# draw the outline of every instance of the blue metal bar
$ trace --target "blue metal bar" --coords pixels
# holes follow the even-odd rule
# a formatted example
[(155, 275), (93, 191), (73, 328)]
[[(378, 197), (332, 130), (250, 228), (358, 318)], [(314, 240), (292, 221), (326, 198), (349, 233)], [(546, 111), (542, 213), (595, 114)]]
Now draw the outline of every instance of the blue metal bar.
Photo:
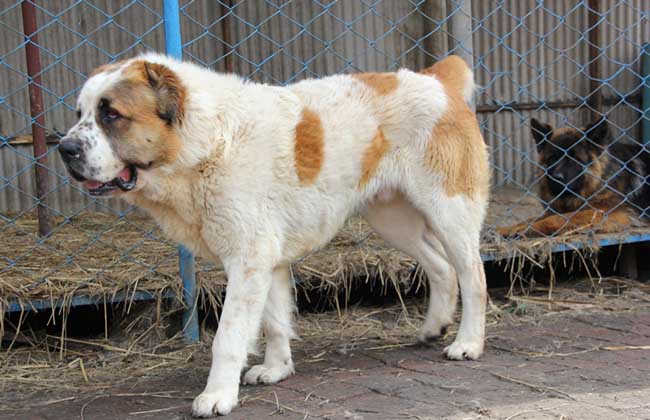
[(641, 103), (641, 109), (643, 113), (641, 120), (641, 139), (644, 144), (650, 144), (650, 43), (648, 43), (643, 45), (642, 49), (641, 66), (641, 74), (642, 78), (641, 91), (642, 98)]
[(196, 284), (195, 261), (194, 257), (188, 249), (183, 246), (179, 246), (179, 269), (180, 275), (183, 281), (183, 295), (186, 308), (183, 314), (183, 330), (186, 340), (190, 342), (195, 342), (199, 340), (199, 328), (197, 310), (197, 295)]
[[(121, 302), (136, 301), (153, 300), (157, 299), (157, 294), (147, 291), (137, 291), (134, 293), (118, 293), (108, 299), (102, 296), (86, 296), (82, 295), (73, 297), (70, 303), (71, 307), (85, 306), (120, 303)], [(10, 301), (8, 306), (5, 312), (9, 313), (16, 312), (25, 312), (59, 308), (68, 303), (63, 298), (52, 301), (50, 300), (30, 300), (25, 305), (21, 305), (18, 301)], [(166, 299), (177, 297), (175, 293), (171, 290), (164, 293), (162, 297)]]
[[(599, 247), (603, 247), (624, 244), (643, 242), (650, 242), (650, 233), (643, 233), (639, 234), (633, 234), (622, 237), (608, 237), (599, 239), (595, 238), (591, 240), (565, 244), (557, 244), (552, 247), (551, 252), (554, 253), (569, 251), (573, 251), (597, 244)], [(497, 253), (495, 254), (482, 254), (482, 259), (484, 262), (489, 261), (495, 261), (505, 259), (509, 259), (513, 256), (502, 253)]]
[[(187, 341), (194, 342), (199, 340), (199, 329), (197, 311), (196, 278), (194, 257), (189, 250), (182, 246), (179, 246), (179, 270), (181, 278), (183, 282), (183, 289), (184, 300), (186, 307), (183, 317), (183, 332)], [(182, 60), (182, 44), (180, 24), (180, 14), (179, 5), (177, 0), (164, 0), (163, 9), (163, 14), (165, 34), (165, 45), (167, 54), (179, 60)]]

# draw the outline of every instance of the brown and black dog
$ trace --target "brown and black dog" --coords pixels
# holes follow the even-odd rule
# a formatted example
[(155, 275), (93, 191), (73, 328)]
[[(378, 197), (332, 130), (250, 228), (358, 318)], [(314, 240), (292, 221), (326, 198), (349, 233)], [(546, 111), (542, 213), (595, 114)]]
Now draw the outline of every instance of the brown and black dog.
[(556, 129), (533, 118), (531, 122), (533, 136), (536, 142), (539, 156), (538, 162), (544, 171), (540, 184), (539, 195), (547, 209), (541, 217), (516, 225), (498, 229), (499, 234), (506, 237), (550, 235), (588, 230), (599, 232), (609, 232), (620, 231), (634, 225), (650, 223), (650, 149), (641, 145), (613, 141), (607, 121), (603, 118), (581, 129), (567, 128)]

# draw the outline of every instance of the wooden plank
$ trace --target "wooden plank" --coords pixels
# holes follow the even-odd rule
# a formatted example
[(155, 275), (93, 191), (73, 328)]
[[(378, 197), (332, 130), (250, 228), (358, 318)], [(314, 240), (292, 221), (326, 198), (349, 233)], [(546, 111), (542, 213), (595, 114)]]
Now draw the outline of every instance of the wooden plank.
[[(8, 144), (11, 145), (29, 145), (33, 144), (33, 138), (31, 134), (26, 135), (21, 135), (9, 138), (6, 142), (0, 143), (0, 148)], [(46, 144), (58, 144), (60, 140), (58, 135), (46, 133)]]

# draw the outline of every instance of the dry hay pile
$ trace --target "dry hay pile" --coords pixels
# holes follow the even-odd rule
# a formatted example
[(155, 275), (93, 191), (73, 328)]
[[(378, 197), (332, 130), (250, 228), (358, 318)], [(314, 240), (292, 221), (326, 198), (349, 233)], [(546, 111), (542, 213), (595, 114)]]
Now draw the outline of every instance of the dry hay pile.
[[(73, 297), (82, 296), (98, 297), (97, 302), (112, 302), (116, 297), (128, 300), (138, 292), (145, 292), (154, 297), (174, 297), (182, 305), (182, 283), (178, 275), (178, 262), (177, 247), (165, 238), (154, 222), (137, 214), (131, 214), (121, 217), (87, 210), (69, 220), (59, 217), (54, 220), (55, 229), (49, 237), (38, 239), (38, 223), (35, 212), (23, 215), (11, 223), (0, 220), (0, 248), (2, 252), (0, 263), (0, 313), (12, 303), (17, 303), (27, 310), (33, 308), (33, 301), (45, 301), (60, 308), (65, 316)], [(414, 261), (387, 247), (362, 220), (357, 218), (349, 221), (343, 231), (324, 249), (306, 256), (291, 267), (299, 291), (307, 294), (316, 291), (338, 303), (340, 296), (346, 303), (353, 281), (362, 283), (364, 287), (384, 293), (391, 289), (408, 289), (422, 277)], [(220, 306), (226, 280), (224, 272), (219, 266), (197, 258), (197, 279), (202, 303), (216, 308)], [(4, 324), (0, 316), (0, 336)]]
[[(0, 224), (0, 247), (3, 259), (0, 263), (0, 296), (6, 301), (10, 299), (22, 301), (28, 308), (29, 300), (43, 300), (54, 301), (62, 297), (76, 294), (91, 295), (113, 295), (119, 292), (137, 290), (157, 293), (168, 288), (180, 292), (181, 285), (178, 276), (177, 246), (165, 239), (162, 233), (151, 220), (137, 216), (120, 218), (97, 212), (88, 211), (64, 221), (61, 217), (54, 221), (58, 226), (49, 237), (40, 239), (36, 235), (38, 224), (34, 214), (24, 215), (11, 224)], [(350, 220), (341, 232), (325, 249), (313, 252), (294, 264), (293, 271), (301, 286), (307, 289), (339, 290), (346, 287), (352, 278), (377, 278), (383, 288), (413, 275), (416, 263), (386, 246), (361, 219), (355, 218)], [(225, 282), (225, 276), (220, 266), (197, 259), (198, 281), (204, 291), (221, 290)]]
[[(29, 326), (14, 334), (8, 348), (0, 352), (0, 402), (0, 410), (24, 406), (32, 394), (43, 396), (44, 392), (62, 392), (68, 395), (80, 396), (85, 392), (95, 392), (123, 384), (133, 383), (152, 374), (187, 366), (192, 358), (205, 343), (188, 344), (182, 340), (180, 332), (168, 337), (171, 312), (159, 314), (149, 305), (145, 311), (132, 311), (131, 316), (112, 326), (111, 336), (84, 339), (50, 335), (44, 330), (32, 330)], [(64, 400), (54, 399), (58, 403)], [(72, 400), (76, 397), (65, 397)]]
[[(0, 217), (0, 309), (3, 313), (10, 301), (28, 308), (33, 300), (45, 300), (67, 309), (73, 296), (92, 296), (109, 303), (117, 296), (129, 298), (137, 292), (145, 292), (156, 297), (175, 297), (181, 305), (182, 285), (178, 275), (177, 247), (165, 238), (154, 222), (136, 213), (128, 213), (122, 217), (86, 210), (70, 219), (56, 218), (54, 232), (47, 238), (39, 239), (35, 212), (24, 214), (11, 223)], [(353, 287), (379, 293), (407, 291), (420, 286), (423, 276), (414, 260), (390, 248), (359, 218), (352, 218), (328, 246), (301, 259), (292, 268), (299, 292), (307, 296), (316, 292), (340, 307), (345, 305)], [(507, 261), (513, 283), (521, 277), (521, 268), (527, 264), (541, 267), (550, 262), (553, 250), (559, 245), (579, 251), (577, 259), (566, 264), (578, 263), (591, 268), (601, 235), (577, 232), (559, 237), (506, 241), (494, 234), (493, 226), (516, 220), (524, 220), (542, 212), (534, 195), (511, 189), (502, 189), (493, 193), (482, 250), (484, 256)], [(225, 276), (221, 268), (198, 259), (197, 276), (202, 303), (216, 308), (220, 305), (225, 284)], [(0, 316), (0, 334), (3, 326)]]
[(174, 245), (162, 239), (159, 231), (151, 221), (134, 217), (119, 218), (97, 212), (86, 211), (65, 221), (61, 216), (54, 220), (55, 227), (49, 237), (37, 238), (38, 223), (34, 213), (23, 215), (13, 223), (1, 222), (0, 248), (3, 254), (0, 263), (0, 296), (4, 304), (11, 300), (20, 302), (28, 307), (30, 300), (63, 301), (69, 300), (73, 295), (110, 296), (119, 292), (146, 291), (155, 294), (167, 289), (180, 290), (175, 257), (176, 249)]

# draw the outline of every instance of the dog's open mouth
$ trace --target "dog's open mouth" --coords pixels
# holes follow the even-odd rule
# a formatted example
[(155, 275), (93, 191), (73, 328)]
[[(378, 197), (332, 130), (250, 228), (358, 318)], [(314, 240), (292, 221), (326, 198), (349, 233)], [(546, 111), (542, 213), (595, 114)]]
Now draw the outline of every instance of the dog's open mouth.
[(137, 181), (137, 169), (132, 165), (125, 168), (119, 173), (117, 177), (108, 182), (104, 183), (92, 180), (86, 180), (84, 184), (90, 194), (94, 196), (99, 196), (107, 194), (118, 189), (125, 192), (130, 191), (135, 188)]

